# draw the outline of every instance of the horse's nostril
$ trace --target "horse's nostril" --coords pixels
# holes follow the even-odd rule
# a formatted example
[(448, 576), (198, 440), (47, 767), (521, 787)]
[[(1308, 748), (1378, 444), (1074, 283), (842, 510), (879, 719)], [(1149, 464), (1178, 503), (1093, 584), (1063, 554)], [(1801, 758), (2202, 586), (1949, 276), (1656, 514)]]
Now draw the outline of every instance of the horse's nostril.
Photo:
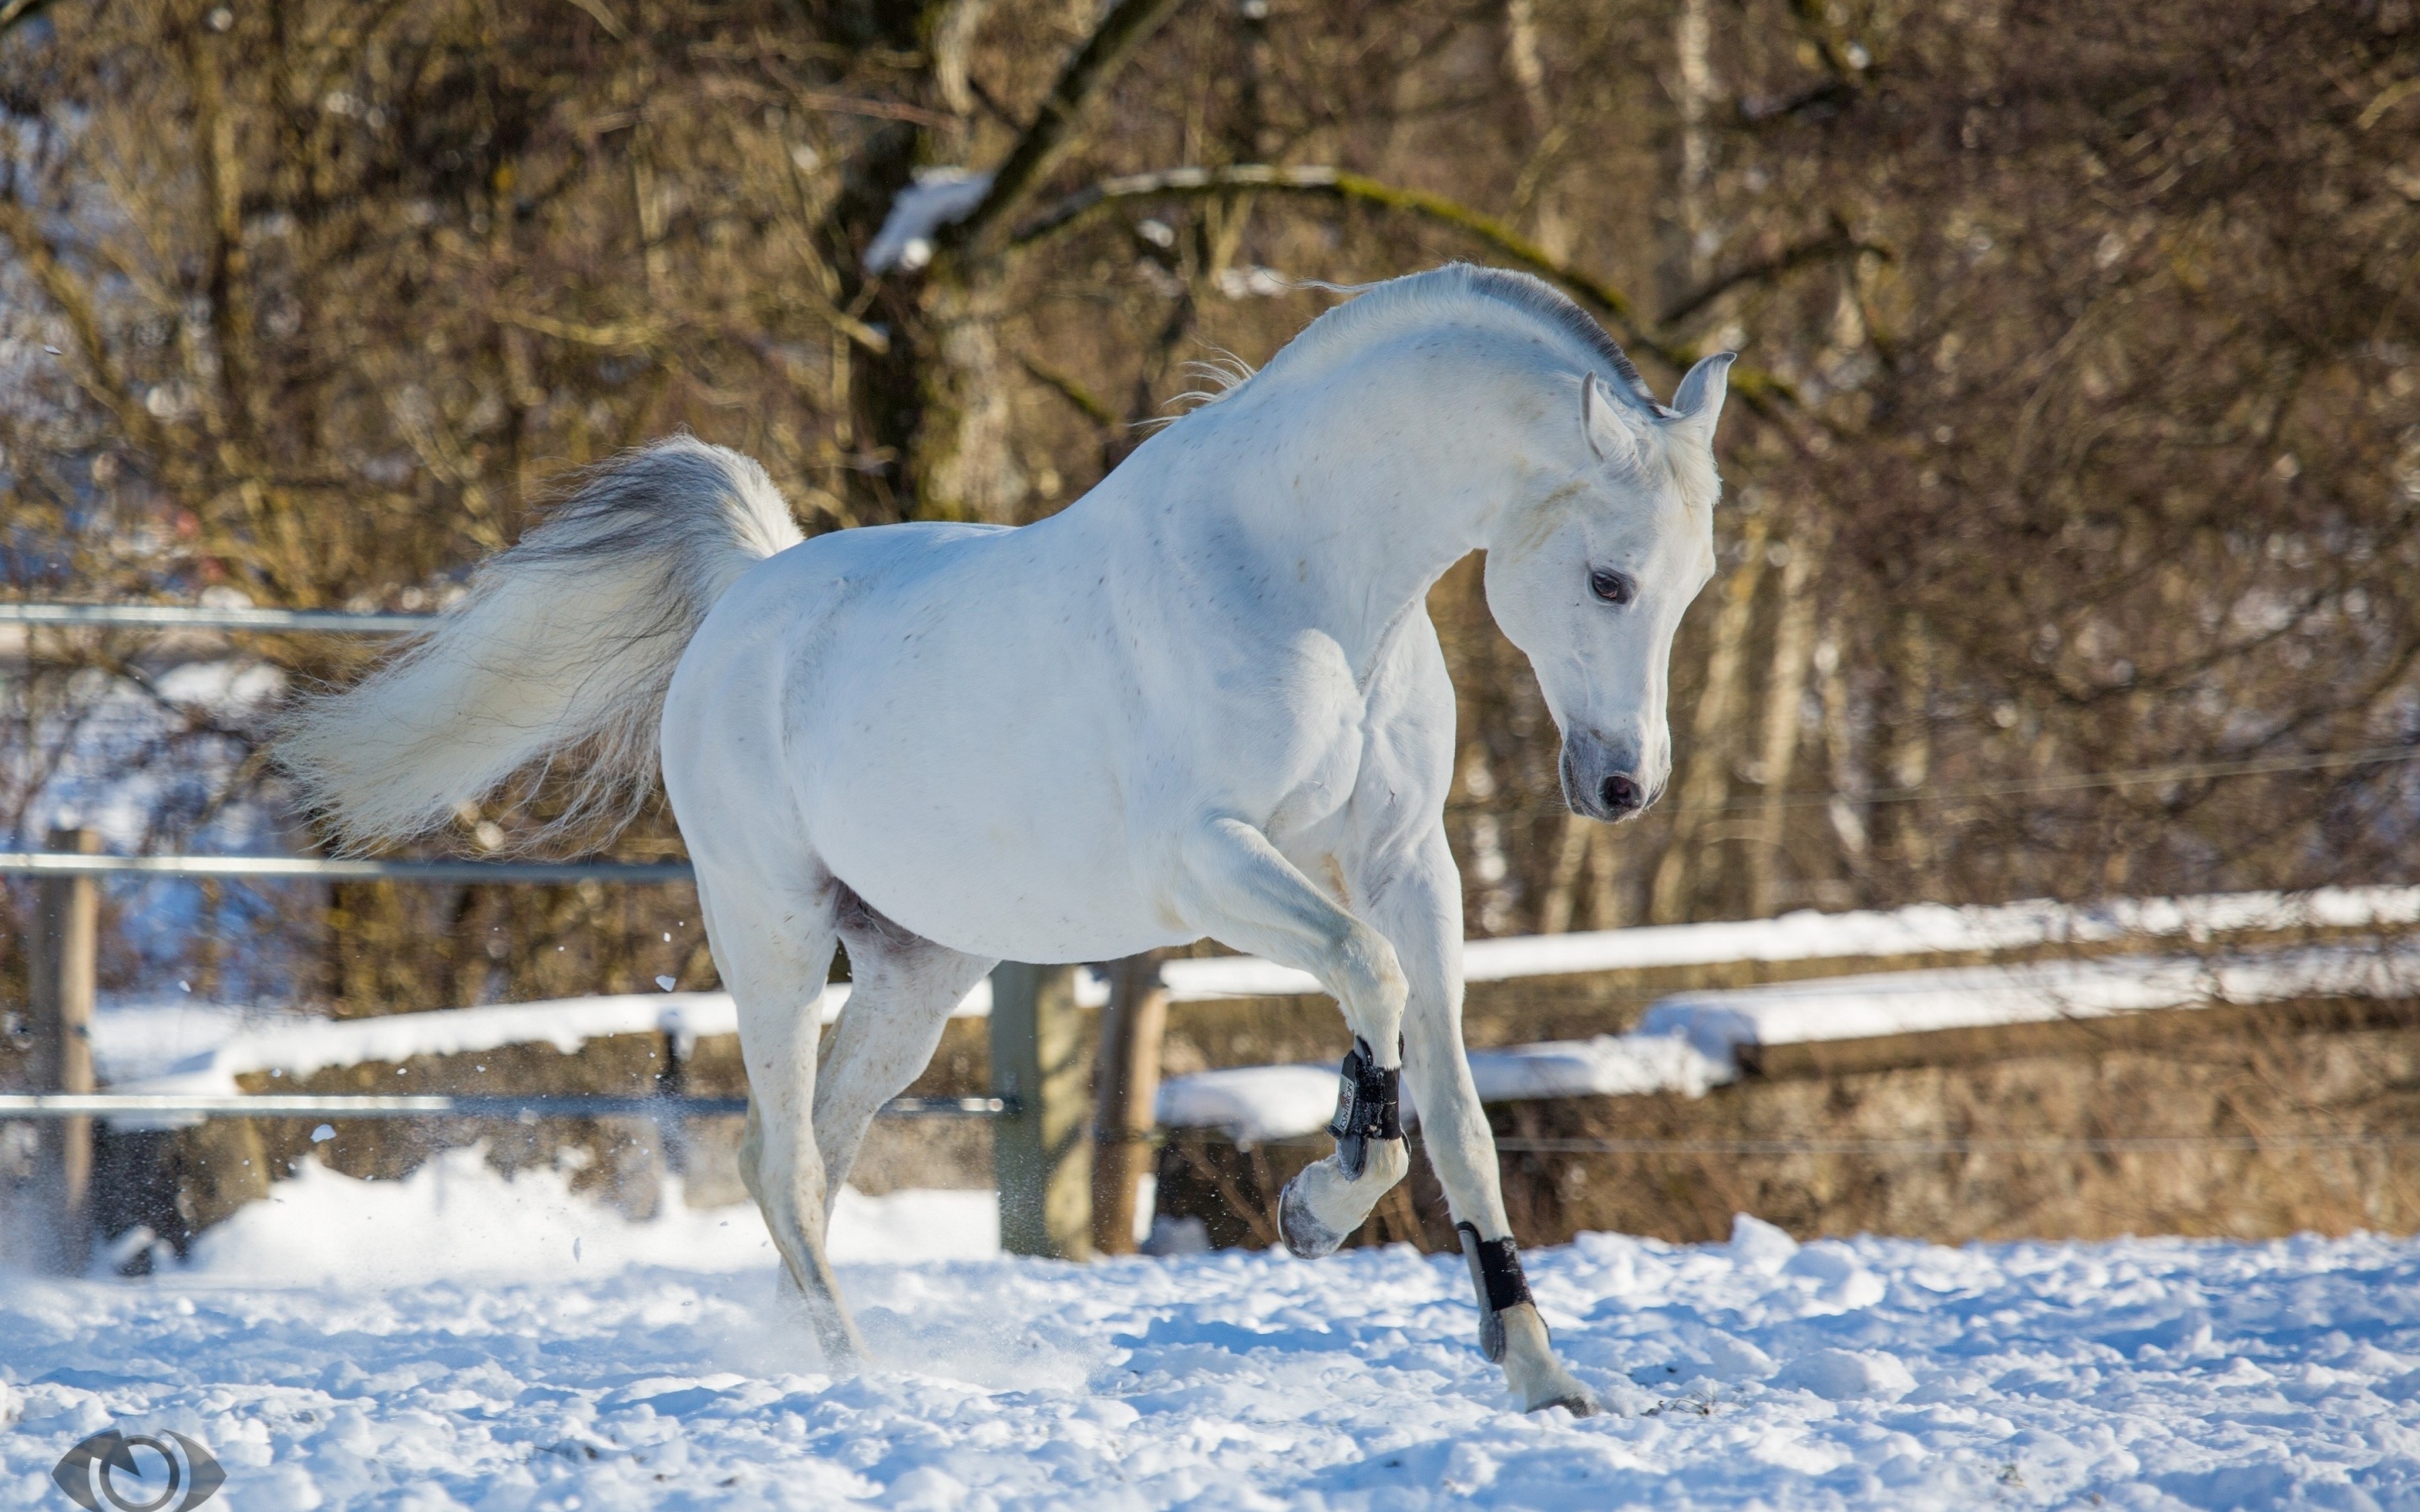
[(1615, 813), (1625, 813), (1640, 810), (1644, 805), (1644, 793), (1637, 783), (1626, 776), (1615, 775), (1606, 778), (1601, 786), (1600, 795), (1605, 807)]

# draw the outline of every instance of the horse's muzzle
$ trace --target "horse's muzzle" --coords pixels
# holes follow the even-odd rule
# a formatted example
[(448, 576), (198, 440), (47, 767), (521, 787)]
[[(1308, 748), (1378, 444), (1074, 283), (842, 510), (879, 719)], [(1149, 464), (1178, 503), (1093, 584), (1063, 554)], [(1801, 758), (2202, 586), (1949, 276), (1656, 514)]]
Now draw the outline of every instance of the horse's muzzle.
[(1612, 823), (1626, 821), (1644, 811), (1660, 796), (1661, 785), (1650, 786), (1637, 757), (1587, 733), (1575, 731), (1565, 736), (1559, 765), (1559, 775), (1567, 805), (1580, 815)]

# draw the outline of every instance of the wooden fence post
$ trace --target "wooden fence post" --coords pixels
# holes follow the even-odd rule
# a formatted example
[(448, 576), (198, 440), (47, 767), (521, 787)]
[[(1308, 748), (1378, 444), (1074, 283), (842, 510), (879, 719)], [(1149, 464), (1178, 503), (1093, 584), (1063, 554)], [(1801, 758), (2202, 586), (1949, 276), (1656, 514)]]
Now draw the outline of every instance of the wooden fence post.
[(993, 970), (989, 1034), (993, 1088), (998, 1095), (1016, 1099), (1016, 1112), (993, 1122), (1001, 1247), (1006, 1253), (1082, 1259), (1091, 1257), (1091, 1044), (1074, 998), (1074, 967), (1003, 963)]
[[(29, 947), (31, 1015), (35, 1040), (34, 1086), (44, 1090), (88, 1093), (96, 1088), (90, 1032), (97, 976), (98, 887), (91, 876), (54, 876), (37, 879)], [(89, 1253), (93, 1130), (89, 1117), (49, 1119), (40, 1124), (39, 1163), (53, 1228), (52, 1268), (65, 1273), (81, 1273)], [(90, 854), (100, 851), (100, 836), (91, 830), (63, 829), (50, 835), (51, 850)]]
[(1100, 1254), (1132, 1254), (1135, 1250), (1140, 1180), (1149, 1163), (1168, 1007), (1158, 954), (1147, 953), (1117, 962), (1111, 969), (1111, 996), (1100, 1029), (1092, 1193), (1092, 1242)]

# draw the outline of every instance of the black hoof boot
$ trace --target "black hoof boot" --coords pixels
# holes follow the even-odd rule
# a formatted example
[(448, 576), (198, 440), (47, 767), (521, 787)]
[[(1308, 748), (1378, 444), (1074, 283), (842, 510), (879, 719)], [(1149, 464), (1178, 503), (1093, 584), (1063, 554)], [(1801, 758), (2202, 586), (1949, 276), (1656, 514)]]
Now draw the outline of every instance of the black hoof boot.
[(1350, 1230), (1334, 1229), (1312, 1210), (1306, 1183), (1312, 1180), (1357, 1182), (1368, 1171), (1373, 1142), (1403, 1139), (1400, 1112), (1400, 1069), (1379, 1068), (1366, 1041), (1357, 1038), (1354, 1049), (1343, 1058), (1337, 1112), (1326, 1131), (1337, 1141), (1332, 1176), (1316, 1164), (1290, 1180), (1281, 1196), (1279, 1214), (1280, 1234), (1288, 1250), (1298, 1257), (1319, 1257), (1332, 1253), (1341, 1246)]
[(1532, 1301), (1512, 1238), (1482, 1242), (1474, 1224), (1464, 1222), (1456, 1226), (1479, 1301), (1481, 1344), (1483, 1355), (1491, 1362), (1501, 1363), (1506, 1355), (1507, 1340), (1502, 1316), (1507, 1309)]
[(1342, 1059), (1338, 1110), (1326, 1131), (1335, 1138), (1338, 1166), (1348, 1180), (1358, 1180), (1367, 1169), (1368, 1145), (1372, 1140), (1400, 1140), (1403, 1136), (1400, 1110), (1400, 1069), (1378, 1068), (1368, 1041), (1357, 1037), (1354, 1049)]

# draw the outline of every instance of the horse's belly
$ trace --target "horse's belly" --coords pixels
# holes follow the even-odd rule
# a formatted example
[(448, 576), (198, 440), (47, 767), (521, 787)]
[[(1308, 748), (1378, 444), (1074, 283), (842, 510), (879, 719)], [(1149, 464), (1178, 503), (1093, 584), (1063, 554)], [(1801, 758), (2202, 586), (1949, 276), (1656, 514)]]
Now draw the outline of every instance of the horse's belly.
[(1101, 727), (1104, 716), (1046, 695), (1033, 697), (1019, 718), (987, 704), (1012, 674), (1001, 668), (990, 688), (968, 679), (934, 676), (946, 694), (908, 702), (837, 696), (814, 717), (820, 737), (807, 740), (801, 802), (814, 847), (830, 872), (890, 917), (916, 933), (969, 953), (1038, 962), (1109, 960), (1176, 940), (1179, 926), (1156, 902), (1168, 891), (1151, 850), (1133, 843), (1112, 757), (1081, 732)]
[(1148, 885), (1107, 817), (1066, 811), (1074, 805), (1052, 803), (1049, 815), (1028, 810), (982, 816), (954, 813), (936, 823), (900, 823), (900, 810), (881, 801), (861, 807), (835, 791), (816, 804), (815, 844), (830, 872), (889, 917), (918, 934), (971, 954), (1046, 963), (1107, 961), (1181, 940), (1183, 926), (1152, 901), (1159, 890)]

